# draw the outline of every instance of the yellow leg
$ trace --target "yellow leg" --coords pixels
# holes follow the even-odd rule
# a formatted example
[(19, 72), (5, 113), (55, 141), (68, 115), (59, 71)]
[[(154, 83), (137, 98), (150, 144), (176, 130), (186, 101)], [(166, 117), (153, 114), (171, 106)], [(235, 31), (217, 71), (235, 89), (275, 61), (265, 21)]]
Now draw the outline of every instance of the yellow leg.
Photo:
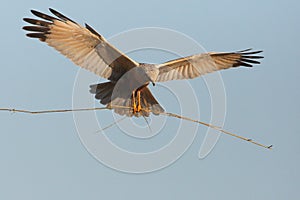
[(135, 97), (135, 91), (133, 91), (132, 94), (132, 103), (133, 109), (133, 113), (136, 113), (137, 111), (137, 107)]
[(137, 112), (140, 112), (142, 108), (141, 107), (141, 97), (140, 93), (141, 93), (138, 89), (137, 93), (137, 97), (138, 101), (137, 106)]

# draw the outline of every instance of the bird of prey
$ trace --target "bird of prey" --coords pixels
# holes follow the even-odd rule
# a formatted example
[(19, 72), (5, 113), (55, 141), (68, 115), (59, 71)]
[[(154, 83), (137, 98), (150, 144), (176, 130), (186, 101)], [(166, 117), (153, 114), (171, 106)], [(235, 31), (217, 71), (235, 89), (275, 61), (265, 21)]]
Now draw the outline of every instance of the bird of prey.
[(41, 19), (24, 18), (25, 21), (32, 25), (23, 27), (23, 29), (30, 32), (26, 35), (31, 38), (37, 38), (41, 41), (46, 43), (67, 57), (77, 65), (96, 74), (101, 77), (108, 79), (108, 82), (96, 84), (90, 86), (90, 91), (101, 104), (106, 105), (111, 108), (117, 113), (121, 115), (134, 116), (149, 116), (150, 113), (157, 115), (165, 111), (151, 93), (148, 87), (149, 83), (161, 82), (173, 80), (186, 79), (192, 79), (203, 75), (207, 73), (238, 66), (252, 67), (252, 64), (261, 64), (257, 60), (264, 57), (255, 54), (261, 53), (263, 51), (252, 51), (248, 49), (242, 51), (217, 53), (215, 52), (203, 53), (177, 59), (160, 64), (149, 64), (136, 62), (107, 42), (103, 36), (98, 33), (89, 25), (82, 26), (64, 15), (50, 8), (49, 10), (54, 16), (49, 15), (33, 10), (30, 12)]

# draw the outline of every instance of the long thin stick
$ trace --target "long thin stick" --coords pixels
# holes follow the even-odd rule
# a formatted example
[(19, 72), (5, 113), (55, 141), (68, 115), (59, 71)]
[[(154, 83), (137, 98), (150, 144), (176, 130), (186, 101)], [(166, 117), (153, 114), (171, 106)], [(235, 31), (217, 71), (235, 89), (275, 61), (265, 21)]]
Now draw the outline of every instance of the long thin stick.
[[(225, 130), (224, 130), (220, 127), (203, 122), (183, 116), (171, 113), (165, 112), (161, 113), (160, 114), (184, 120), (189, 121), (203, 125), (214, 129), (219, 131), (223, 133), (237, 138), (254, 144), (268, 149), (272, 149), (273, 145), (269, 145), (269, 146), (256, 142), (251, 139), (241, 136), (232, 133)], [(0, 111), (16, 112), (20, 113), (35, 114), (56, 113), (71, 112), (83, 111), (108, 110), (115, 108), (124, 108), (131, 109), (130, 107), (116, 106), (111, 106), (107, 107), (103, 107), (89, 108), (71, 109), (53, 110), (51, 110), (33, 111), (18, 109), (4, 108), (0, 108)], [(110, 126), (105, 128), (105, 129), (110, 127), (116, 123), (114, 123)]]
[(272, 149), (273, 145), (269, 145), (269, 146), (256, 142), (249, 138), (246, 138), (242, 136), (237, 135), (222, 129), (222, 128), (217, 126), (206, 123), (196, 120), (186, 117), (171, 113), (164, 112), (166, 113), (160, 113), (167, 116), (168, 116), (185, 120), (197, 123), (212, 128), (221, 132), (229, 135), (246, 141), (254, 144), (268, 149)]
[(103, 128), (100, 130), (96, 131), (96, 133), (102, 132), (103, 131), (112, 127), (118, 123), (124, 120), (125, 118), (126, 120), (126, 116), (125, 116), (121, 118), (116, 121), (115, 121), (107, 126)]
[(14, 112), (31, 114), (37, 114), (54, 113), (70, 112), (79, 111), (85, 111), (102, 110), (108, 110), (112, 108), (106, 107), (100, 107), (98, 108), (86, 108), (74, 109), (70, 109), (54, 110), (47, 110), (37, 111), (33, 111), (18, 109), (4, 108), (0, 108), (0, 111), (3, 111)]

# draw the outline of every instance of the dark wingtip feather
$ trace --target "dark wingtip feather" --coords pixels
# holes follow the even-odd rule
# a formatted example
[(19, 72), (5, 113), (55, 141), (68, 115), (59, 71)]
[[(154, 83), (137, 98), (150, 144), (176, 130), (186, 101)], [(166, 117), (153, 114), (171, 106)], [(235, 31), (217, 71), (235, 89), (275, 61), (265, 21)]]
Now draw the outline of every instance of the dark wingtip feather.
[(240, 53), (252, 50), (252, 48), (247, 48), (249, 49), (246, 49), (238, 51), (236, 52)]
[(260, 62), (255, 59), (261, 59), (265, 57), (261, 56), (258, 56), (253, 54), (258, 54), (263, 52), (262, 50), (256, 51), (252, 51), (252, 48), (249, 48), (241, 51), (237, 51), (236, 53), (241, 55), (241, 58), (232, 66), (235, 67), (242, 66), (249, 67), (253, 67), (252, 63), (253, 64), (260, 64)]
[(263, 56), (244, 56), (243, 54), (243, 58), (257, 59), (261, 59), (265, 57)]
[(32, 14), (34, 14), (36, 16), (46, 20), (50, 21), (54, 22), (52, 21), (58, 20), (58, 19), (48, 15), (35, 10), (31, 10)]
[(237, 63), (233, 64), (233, 67), (237, 67), (241, 66), (248, 67), (252, 67), (254, 66), (245, 62), (239, 61)]
[(47, 27), (37, 26), (24, 26), (23, 29), (27, 31), (38, 32), (45, 33), (51, 29)]
[(70, 21), (76, 24), (78, 24), (76, 22), (69, 18), (57, 11), (51, 8), (49, 8), (49, 11), (56, 16), (61, 19), (65, 21)]
[(44, 33), (29, 33), (25, 35), (31, 38), (37, 38), (41, 40), (41, 41), (45, 41), (46, 39), (46, 37)]
[(86, 23), (85, 22), (85, 27), (92, 33), (96, 35), (100, 38), (103, 37), (101, 35), (90, 26)]
[(261, 50), (257, 51), (252, 51), (248, 52), (250, 51), (246, 52), (243, 52), (240, 54), (245, 55), (256, 54), (264, 52)]
[(52, 8), (49, 8), (49, 11), (55, 15), (57, 14), (61, 14), (59, 12)]
[(33, 24), (31, 23), (32, 21), (32, 19), (28, 18), (23, 18), (23, 21)]
[(23, 18), (24, 21), (30, 24), (42, 26), (48, 27), (47, 26), (51, 25), (51, 23), (44, 21), (35, 19), (27, 18)]
[(240, 60), (241, 61), (254, 64), (260, 64), (260, 62), (255, 60), (247, 59), (246, 59), (242, 57)]

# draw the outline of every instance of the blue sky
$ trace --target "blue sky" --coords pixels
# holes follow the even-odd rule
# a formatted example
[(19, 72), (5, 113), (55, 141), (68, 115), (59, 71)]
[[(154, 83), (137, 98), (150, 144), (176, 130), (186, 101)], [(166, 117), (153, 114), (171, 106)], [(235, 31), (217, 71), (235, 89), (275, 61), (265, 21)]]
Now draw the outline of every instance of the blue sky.
[[(109, 199), (247, 199), (299, 199), (300, 162), (299, 157), (300, 149), (299, 145), (300, 95), (299, 85), (300, 71), (298, 62), (300, 41), (299, 12), (300, 6), (298, 1), (224, 1), (220, 2), (208, 1), (123, 1), (117, 2), (88, 0), (80, 2), (36, 1), (31, 0), (22, 2), (12, 0), (2, 5), (1, 20), (2, 18), (1, 45), (0, 49), (2, 72), (0, 76), (0, 90), (2, 94), (0, 101), (0, 107), (11, 107), (35, 110), (71, 108), (73, 85), (78, 69), (74, 64), (44, 44), (27, 38), (21, 28), (24, 24), (21, 18), (31, 16), (29, 10), (33, 8), (45, 12), (49, 7), (53, 7), (80, 23), (87, 22), (105, 37), (110, 37), (121, 32), (135, 28), (150, 27), (159, 27), (171, 29), (184, 33), (194, 39), (209, 51), (225, 51), (238, 50), (250, 47), (264, 50), (262, 64), (251, 69), (237, 69), (220, 72), (226, 88), (227, 110), (224, 128), (268, 144), (274, 144), (275, 148), (271, 151), (222, 135), (216, 146), (207, 158), (199, 160), (197, 156), (206, 128), (200, 127), (194, 142), (181, 158), (168, 168), (151, 173), (138, 175), (119, 172), (111, 169), (101, 164), (89, 154), (81, 143), (76, 131), (72, 114), (51, 114), (35, 116), (22, 114), (0, 113), (1, 128), (0, 153), (1, 158), (0, 173), (0, 199)], [(155, 54), (145, 50), (146, 55), (137, 53), (131, 55), (137, 61), (156, 62), (177, 58), (171, 54)], [(200, 95), (204, 93), (205, 87), (201, 78), (190, 82)], [(204, 97), (201, 103), (204, 120), (209, 119), (209, 110), (205, 105), (210, 101)], [(161, 138), (164, 143), (172, 136), (165, 132)], [(152, 87), (151, 90), (159, 97), (159, 92)]]

